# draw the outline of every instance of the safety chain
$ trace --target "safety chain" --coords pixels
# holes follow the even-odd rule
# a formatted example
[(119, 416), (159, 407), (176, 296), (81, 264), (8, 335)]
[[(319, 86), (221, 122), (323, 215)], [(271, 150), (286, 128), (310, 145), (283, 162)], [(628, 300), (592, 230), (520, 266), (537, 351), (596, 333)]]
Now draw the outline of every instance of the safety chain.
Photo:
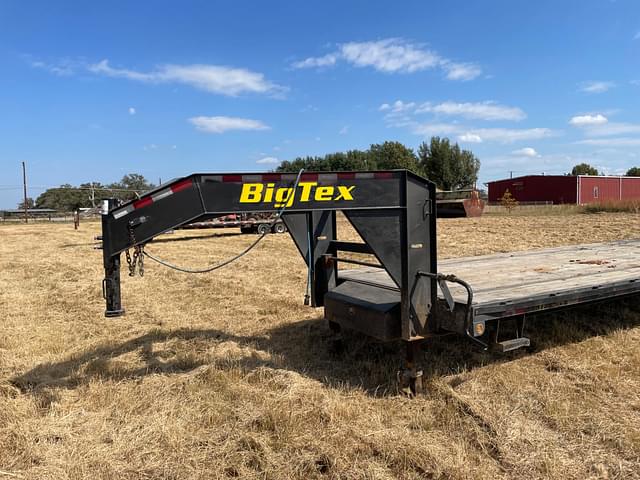
[(136, 269), (141, 278), (144, 274), (144, 245), (135, 245), (135, 236), (132, 227), (129, 227), (129, 238), (130, 244), (134, 245), (133, 257), (130, 254), (129, 249), (126, 250), (126, 259), (129, 270), (129, 276), (134, 277), (136, 274)]

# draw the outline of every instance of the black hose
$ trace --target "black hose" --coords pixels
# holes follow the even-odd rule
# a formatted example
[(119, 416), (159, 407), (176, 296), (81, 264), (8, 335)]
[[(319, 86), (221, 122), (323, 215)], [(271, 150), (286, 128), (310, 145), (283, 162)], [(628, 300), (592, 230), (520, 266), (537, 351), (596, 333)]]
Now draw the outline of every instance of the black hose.
[[(271, 230), (271, 229), (280, 218), (286, 209), (286, 202), (283, 202), (283, 205), (269, 225), (269, 229), (262, 234), (250, 245), (240, 253), (228, 259), (216, 264), (206, 267), (197, 269), (178, 266), (156, 257), (145, 250), (143, 250), (144, 255), (156, 262), (171, 269), (185, 273), (207, 273), (223, 267), (239, 259), (251, 251)], [(294, 182), (291, 195), (295, 195), (301, 176), (305, 169), (300, 169)]]

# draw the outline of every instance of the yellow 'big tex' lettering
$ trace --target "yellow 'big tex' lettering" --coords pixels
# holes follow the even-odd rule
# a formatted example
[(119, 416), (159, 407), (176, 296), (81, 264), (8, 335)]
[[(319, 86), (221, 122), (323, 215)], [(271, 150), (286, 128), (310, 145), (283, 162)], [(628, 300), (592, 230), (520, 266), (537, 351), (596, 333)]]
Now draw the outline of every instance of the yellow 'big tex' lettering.
[[(289, 207), (293, 204), (296, 194), (293, 188), (287, 187), (280, 187), (276, 189), (274, 183), (244, 183), (240, 197), (240, 203), (269, 203), (274, 202), (274, 207), (279, 208), (284, 206)], [(342, 185), (334, 186), (318, 186), (318, 182), (300, 182), (298, 186), (300, 194), (299, 199), (300, 202), (308, 202), (312, 199), (317, 202), (332, 201), (352, 201), (354, 186), (346, 186)]]

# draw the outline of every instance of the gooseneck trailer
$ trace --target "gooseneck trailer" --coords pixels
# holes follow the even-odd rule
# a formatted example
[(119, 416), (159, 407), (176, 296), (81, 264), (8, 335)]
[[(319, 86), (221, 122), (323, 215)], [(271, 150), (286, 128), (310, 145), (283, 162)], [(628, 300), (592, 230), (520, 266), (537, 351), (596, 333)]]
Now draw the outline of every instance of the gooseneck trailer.
[[(131, 272), (145, 255), (143, 246), (162, 233), (202, 219), (242, 212), (275, 212), (285, 224), (308, 268), (309, 305), (323, 308), (331, 330), (351, 329), (382, 341), (403, 340), (407, 346), (406, 362), (399, 377), (402, 387), (413, 393), (421, 390), (420, 345), (425, 338), (451, 332), (466, 336), (481, 347), (505, 351), (528, 346), (529, 340), (524, 333), (526, 315), (532, 312), (561, 308), (640, 292), (640, 241), (626, 241), (438, 261), (436, 246), (436, 189), (433, 183), (405, 170), (388, 171), (281, 174), (277, 173), (239, 174), (194, 174), (171, 182), (145, 194), (139, 199), (122, 204), (109, 200), (101, 218), (104, 268), (103, 295), (106, 301), (106, 317), (123, 315), (120, 282), (121, 254), (125, 251)], [(336, 215), (340, 210), (361, 237), (362, 242), (338, 241)], [(371, 261), (355, 259), (353, 253), (370, 255)], [(356, 264), (358, 268), (338, 268), (344, 265)]]

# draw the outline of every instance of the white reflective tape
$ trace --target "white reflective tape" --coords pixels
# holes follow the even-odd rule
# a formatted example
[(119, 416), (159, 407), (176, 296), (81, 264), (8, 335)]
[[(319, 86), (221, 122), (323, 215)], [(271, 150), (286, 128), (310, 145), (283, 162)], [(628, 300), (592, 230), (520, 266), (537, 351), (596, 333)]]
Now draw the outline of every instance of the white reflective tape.
[(113, 218), (118, 219), (132, 212), (134, 209), (133, 205), (132, 205), (127, 206), (127, 207), (113, 213)]
[(361, 173), (356, 173), (355, 176), (356, 179), (370, 179), (374, 178), (374, 173), (372, 172), (365, 172)]
[(243, 175), (242, 177), (242, 181), (245, 182), (258, 182), (258, 183), (262, 182), (262, 175)]
[(336, 182), (338, 177), (336, 173), (333, 173), (329, 174), (319, 174), (318, 177), (318, 181), (321, 182), (330, 183), (334, 183)]
[(167, 197), (173, 194), (173, 191), (169, 188), (161, 191), (155, 194), (151, 197), (154, 202)]

